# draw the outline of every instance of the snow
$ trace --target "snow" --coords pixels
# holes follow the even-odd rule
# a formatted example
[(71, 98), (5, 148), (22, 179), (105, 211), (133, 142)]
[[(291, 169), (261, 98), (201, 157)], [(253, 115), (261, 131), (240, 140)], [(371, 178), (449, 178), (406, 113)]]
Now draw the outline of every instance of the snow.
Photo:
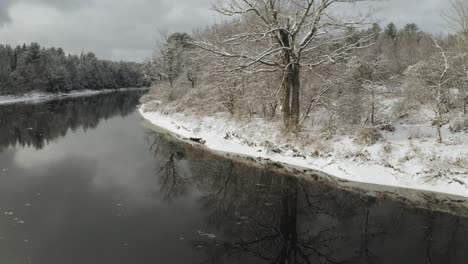
[(143, 90), (147, 90), (147, 88), (125, 88), (123, 89), (106, 89), (97, 91), (91, 90), (73, 91), (69, 93), (51, 93), (33, 92), (29, 93), (19, 96), (8, 95), (4, 96), (0, 96), (0, 105), (28, 102), (40, 102), (53, 100), (58, 99), (76, 97), (90, 96), (99, 94), (115, 92), (116, 91), (124, 91)]
[[(223, 114), (217, 114), (201, 117), (184, 113), (163, 114), (157, 111), (146, 111), (144, 104), (139, 110), (142, 116), (154, 125), (185, 138), (201, 138), (206, 141), (205, 146), (212, 150), (266, 159), (322, 172), (348, 181), (422, 190), (468, 197), (468, 133), (452, 134), (445, 126), (443, 131), (446, 141), (442, 144), (435, 143), (433, 128), (427, 125), (397, 125), (395, 132), (385, 132), (383, 141), (370, 146), (358, 145), (350, 136), (336, 136), (330, 140), (311, 140), (304, 138), (293, 140), (284, 139), (277, 125), (265, 122), (261, 119), (242, 122)], [(274, 152), (275, 148), (282, 150)]]

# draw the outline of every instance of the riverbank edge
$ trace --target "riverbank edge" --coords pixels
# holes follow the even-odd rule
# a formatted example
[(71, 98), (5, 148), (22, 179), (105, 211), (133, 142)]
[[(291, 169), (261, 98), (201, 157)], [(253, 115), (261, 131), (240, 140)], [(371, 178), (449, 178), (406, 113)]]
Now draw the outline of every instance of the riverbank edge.
[(452, 214), (459, 215), (468, 216), (468, 197), (447, 193), (428, 190), (378, 184), (354, 181), (341, 178), (331, 174), (315, 169), (279, 161), (275, 161), (261, 157), (214, 149), (210, 148), (204, 144), (197, 143), (191, 140), (187, 137), (149, 118), (147, 113), (143, 111), (144, 105), (137, 108), (139, 113), (143, 119), (143, 125), (149, 129), (159, 133), (167, 134), (179, 142), (214, 153), (216, 155), (241, 162), (247, 165), (270, 169), (282, 173), (289, 174), (309, 180), (329, 184), (344, 190), (349, 191), (364, 196), (374, 197), (380, 199), (391, 199), (402, 203), (412, 207), (435, 211), (439, 211)]
[(132, 91), (145, 91), (150, 89), (146, 87), (141, 88), (130, 88), (112, 89), (96, 90), (98, 91), (93, 90), (89, 90), (75, 91), (68, 93), (32, 93), (19, 96), (14, 96), (8, 95), (4, 96), (0, 96), (0, 105), (7, 105), (19, 103), (37, 103), (61, 99), (79, 97), (84, 97), (115, 92)]

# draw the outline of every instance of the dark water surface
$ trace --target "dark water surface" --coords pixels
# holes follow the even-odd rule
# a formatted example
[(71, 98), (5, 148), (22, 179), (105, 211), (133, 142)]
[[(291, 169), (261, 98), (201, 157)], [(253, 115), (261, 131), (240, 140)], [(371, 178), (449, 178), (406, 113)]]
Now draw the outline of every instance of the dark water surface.
[(112, 94), (43, 103), (0, 106), (0, 264), (89, 264), (210, 263), (468, 263), (468, 218), (406, 207), (400, 203), (357, 195), (323, 184), (279, 174), (267, 168), (253, 168), (176, 141), (168, 136), (145, 129), (135, 108), (139, 94), (132, 91)]

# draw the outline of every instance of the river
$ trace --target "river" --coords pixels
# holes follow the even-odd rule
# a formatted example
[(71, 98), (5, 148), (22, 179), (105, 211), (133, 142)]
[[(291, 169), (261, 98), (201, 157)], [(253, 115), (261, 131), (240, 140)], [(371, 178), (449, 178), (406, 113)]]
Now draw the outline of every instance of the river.
[(322, 182), (291, 176), (269, 167), (249, 166), (242, 162), (225, 158), (178, 141), (170, 136), (146, 128), (135, 107), (141, 94), (137, 92), (118, 92), (83, 98), (73, 98), (36, 104), (0, 105), (0, 264), (110, 264), (181, 263), (408, 263), (468, 263), (468, 217), (411, 207), (388, 198), (377, 198), (341, 189)]

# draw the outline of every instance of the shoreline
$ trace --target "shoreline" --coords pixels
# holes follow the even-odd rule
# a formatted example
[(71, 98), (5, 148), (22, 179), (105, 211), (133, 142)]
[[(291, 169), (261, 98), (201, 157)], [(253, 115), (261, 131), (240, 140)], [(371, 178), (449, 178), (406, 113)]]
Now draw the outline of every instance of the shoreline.
[(343, 179), (317, 170), (269, 160), (271, 159), (257, 158), (242, 154), (237, 154), (230, 152), (214, 150), (171, 131), (152, 122), (145, 118), (139, 110), (142, 120), (142, 126), (143, 126), (155, 132), (164, 134), (181, 144), (209, 152), (220, 157), (243, 163), (247, 166), (252, 166), (261, 168), (265, 168), (296, 177), (311, 181), (319, 182), (323, 184), (333, 185), (334, 187), (360, 195), (380, 199), (390, 199), (410, 207), (418, 208), (443, 212), (458, 215), (468, 216), (468, 197), (451, 194), (415, 189), (357, 182)]
[(150, 88), (122, 88), (120, 89), (115, 89), (93, 90), (89, 90), (73, 91), (69, 93), (47, 93), (33, 92), (19, 96), (15, 96), (11, 95), (0, 96), (0, 105), (7, 105), (19, 103), (37, 103), (55, 100), (60, 99), (78, 97), (83, 97), (109, 93), (115, 92), (130, 91), (144, 91)]
[[(331, 166), (320, 167), (315, 164), (311, 158), (287, 156), (283, 154), (267, 153), (257, 146), (248, 146), (244, 144), (225, 139), (223, 135), (216, 135), (216, 131), (205, 132), (201, 131), (204, 128), (194, 127), (190, 128), (190, 124), (177, 123), (176, 119), (168, 115), (163, 115), (158, 112), (145, 112), (143, 104), (138, 110), (142, 117), (147, 121), (153, 125), (176, 135), (182, 139), (197, 138), (201, 138), (206, 141), (203, 146), (210, 150), (224, 153), (228, 155), (239, 155), (247, 157), (269, 161), (279, 164), (291, 166), (314, 172), (323, 174), (343, 182), (352, 183), (353, 187), (359, 188), (359, 185), (373, 185), (391, 189), (397, 188), (412, 191), (426, 192), (448, 196), (461, 197), (468, 200), (468, 190), (462, 185), (431, 184), (427, 182), (417, 182), (414, 177), (409, 176), (400, 182), (381, 181), (378, 177), (369, 177), (349, 174), (345, 169), (350, 164), (341, 164), (337, 162)], [(353, 168), (355, 171), (360, 169), (367, 170), (364, 174), (370, 175), (381, 174), (380, 178), (385, 177), (387, 172), (385, 167), (375, 164), (368, 164), (366, 166), (360, 164)]]

